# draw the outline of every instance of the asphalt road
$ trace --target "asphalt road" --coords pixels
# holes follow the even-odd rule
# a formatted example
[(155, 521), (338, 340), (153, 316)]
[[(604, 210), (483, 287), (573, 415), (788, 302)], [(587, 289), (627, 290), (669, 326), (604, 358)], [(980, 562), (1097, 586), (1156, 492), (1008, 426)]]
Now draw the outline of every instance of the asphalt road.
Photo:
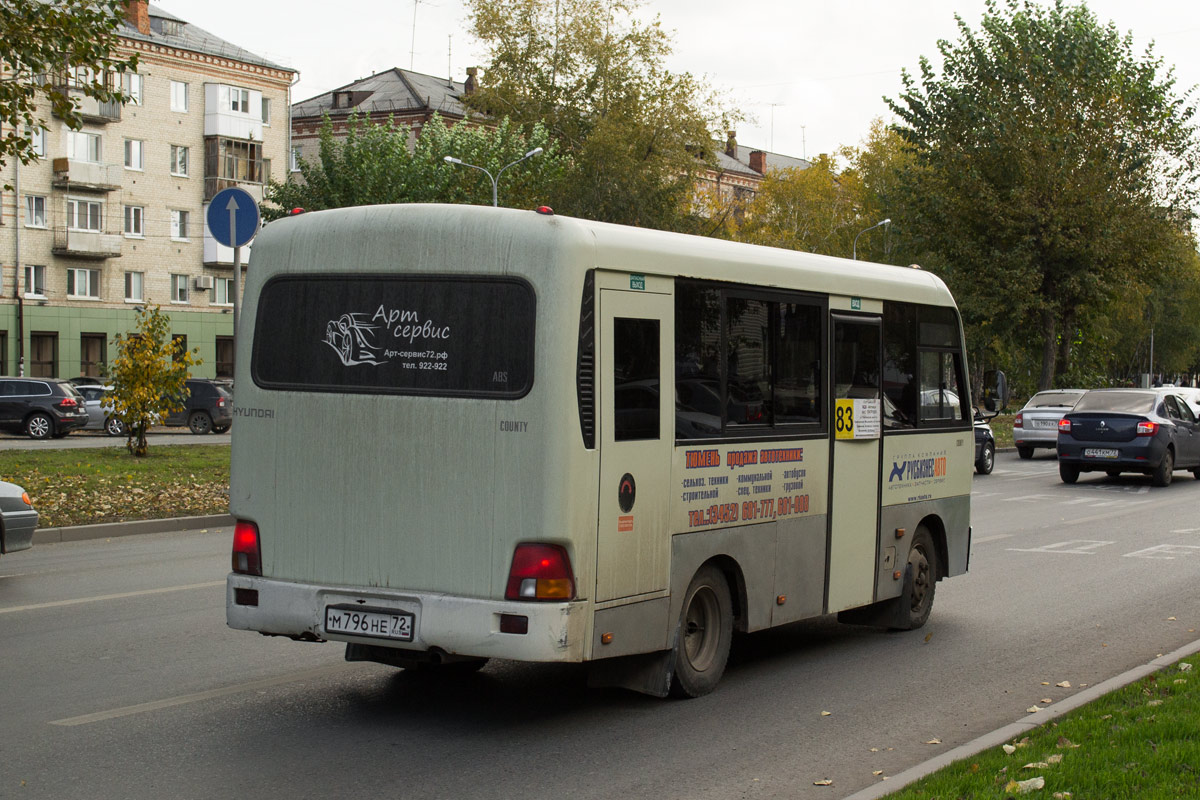
[(1084, 476), (1076, 486), (1062, 485), (1049, 455), (1026, 461), (1001, 453), (994, 474), (975, 478), (974, 544), (969, 574), (940, 584), (930, 623), (918, 632), (884, 633), (822, 619), (735, 639), (733, 660), (717, 692), (693, 701), (663, 701), (618, 690), (588, 690), (582, 668), (495, 662), (471, 678), (442, 684), (379, 665), (343, 663), (341, 646), (299, 644), (226, 629), (223, 581), (229, 562), (229, 529), (50, 545), (0, 558), (0, 797), (35, 798), (383, 797), (394, 798), (840, 798), (896, 773), (1041, 707), (1199, 638), (1200, 482), (1181, 472), (1167, 489), (1151, 488), (1147, 479)]

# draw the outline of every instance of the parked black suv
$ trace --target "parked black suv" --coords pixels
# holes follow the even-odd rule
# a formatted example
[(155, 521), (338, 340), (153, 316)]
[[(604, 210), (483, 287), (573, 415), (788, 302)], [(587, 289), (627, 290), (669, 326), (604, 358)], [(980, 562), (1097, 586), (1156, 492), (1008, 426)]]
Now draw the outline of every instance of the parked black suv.
[(186, 381), (185, 393), (187, 397), (182, 409), (167, 416), (162, 425), (176, 427), (187, 425), (193, 434), (222, 433), (228, 431), (232, 423), (232, 396), (227, 390), (210, 379), (198, 378), (191, 378)]
[(55, 379), (2, 377), (0, 381), (0, 429), (10, 432), (23, 433), (34, 439), (59, 438), (78, 428), (82, 428), (89, 421), (82, 397), (69, 382)]

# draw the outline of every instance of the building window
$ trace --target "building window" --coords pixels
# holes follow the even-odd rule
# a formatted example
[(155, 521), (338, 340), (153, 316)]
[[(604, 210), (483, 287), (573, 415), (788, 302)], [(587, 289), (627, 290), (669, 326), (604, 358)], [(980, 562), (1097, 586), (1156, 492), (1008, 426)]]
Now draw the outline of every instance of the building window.
[(249, 103), (249, 89), (244, 89), (231, 87), (227, 87), (229, 98), (229, 107), (231, 112), (247, 114), (250, 112)]
[(26, 298), (44, 298), (46, 290), (46, 267), (43, 265), (30, 265), (26, 264), (24, 268), (24, 272), (25, 290), (24, 294)]
[(122, 92), (129, 98), (127, 102), (133, 105), (141, 105), (143, 95), (144, 77), (136, 73), (125, 72), (122, 76)]
[(81, 340), (80, 371), (82, 375), (93, 377), (100, 377), (106, 368), (106, 348), (107, 336), (102, 333), (82, 333)]
[(213, 137), (206, 140), (205, 147), (205, 177), (260, 184), (264, 182), (263, 171), (262, 144), (254, 142), (224, 138)]
[[(0, 375), (5, 375), (9, 374), (8, 366), (8, 344), (7, 331), (0, 331)], [(220, 348), (218, 345), (218, 359), (220, 354)]]
[(144, 140), (125, 139), (124, 144), (124, 165), (126, 169), (140, 170), (144, 170)]
[(216, 355), (215, 370), (217, 378), (233, 378), (234, 362), (234, 346), (233, 337), (225, 336), (217, 336), (215, 340), (216, 348)]
[(71, 230), (100, 232), (102, 228), (102, 209), (101, 202), (71, 198), (67, 199), (67, 227)]
[(271, 122), (271, 106), (270, 99), (263, 97), (261, 103), (261, 110), (262, 122), (265, 126), (269, 126)]
[(215, 282), (215, 296), (214, 305), (233, 305), (233, 278), (217, 278)]
[(181, 112), (188, 112), (188, 83), (172, 80), (170, 83), (170, 107), (172, 111)]
[(70, 160), (98, 163), (101, 161), (101, 138), (99, 134), (76, 131), (67, 131), (67, 155)]
[(140, 272), (125, 272), (125, 300), (140, 302), (144, 300), (143, 290), (144, 280), (144, 273)]
[(189, 212), (185, 210), (170, 210), (171, 230), (170, 236), (173, 240), (184, 241), (189, 241), (188, 229), (189, 221)]
[(144, 237), (144, 207), (128, 205), (124, 207), (124, 232), (126, 236), (133, 237)]
[(46, 156), (46, 129), (38, 125), (38, 127), (26, 127), (25, 132), (31, 143), (30, 152), (37, 157), (42, 158)]
[(100, 271), (96, 270), (77, 268), (68, 268), (67, 273), (67, 296), (72, 297), (82, 297), (95, 299), (99, 298)]
[(299, 147), (292, 147), (290, 155), (290, 170), (294, 172), (299, 171), (300, 169), (301, 156)]
[(44, 196), (26, 195), (25, 200), (25, 227), (46, 228), (46, 199)]
[(178, 176), (187, 177), (189, 173), (189, 147), (173, 145), (170, 148), (170, 171), (172, 175)]
[(188, 275), (173, 274), (170, 276), (171, 294), (171, 302), (176, 303), (188, 303)]
[(31, 377), (56, 377), (58, 373), (57, 362), (57, 332), (32, 332), (30, 336), (30, 346), (29, 361)]

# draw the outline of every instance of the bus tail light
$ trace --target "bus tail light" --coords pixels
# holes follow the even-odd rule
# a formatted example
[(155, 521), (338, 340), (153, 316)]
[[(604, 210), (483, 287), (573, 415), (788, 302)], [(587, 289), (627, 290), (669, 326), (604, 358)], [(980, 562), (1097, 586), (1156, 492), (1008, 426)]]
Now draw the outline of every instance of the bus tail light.
[(258, 527), (255, 523), (238, 519), (235, 525), (232, 558), (232, 569), (234, 573), (258, 576), (262, 575), (261, 551)]
[(1058, 429), (1059, 433), (1071, 433), (1071, 420), (1064, 418), (1059, 421), (1058, 425)]
[(1023, 414), (1019, 413), (1015, 417), (1013, 423), (1013, 428), (1023, 428)]
[(509, 600), (542, 600), (555, 601), (574, 599), (574, 580), (570, 560), (565, 548), (559, 545), (540, 543), (523, 543), (516, 546), (509, 574), (505, 598)]
[(1141, 421), (1137, 423), (1136, 434), (1138, 436), (1154, 436), (1157, 432), (1159, 427), (1159, 423), (1152, 421)]

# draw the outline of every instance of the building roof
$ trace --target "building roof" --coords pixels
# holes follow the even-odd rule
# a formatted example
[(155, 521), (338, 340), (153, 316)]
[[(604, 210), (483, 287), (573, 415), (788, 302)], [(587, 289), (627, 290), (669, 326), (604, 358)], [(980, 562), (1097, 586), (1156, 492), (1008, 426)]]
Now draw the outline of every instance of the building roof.
[(235, 45), (154, 5), (148, 5), (150, 34), (142, 34), (130, 20), (124, 19), (120, 35), (124, 38), (178, 48), (209, 55), (224, 57), (241, 62), (296, 73), (294, 68), (279, 65)]
[[(445, 116), (463, 118), (468, 114), (460, 98), (465, 92), (464, 83), (447, 78), (428, 75), (398, 68), (392, 68), (297, 103), (292, 106), (293, 118), (318, 117), (324, 112), (345, 113), (356, 111), (363, 113), (440, 113)], [(347, 102), (339, 101), (335, 109), (335, 96), (348, 94)]]
[(760, 151), (760, 148), (754, 148), (736, 144), (736, 157), (732, 157), (726, 153), (725, 143), (719, 143), (716, 152), (717, 164), (720, 171), (741, 173), (752, 176), (760, 176), (769, 170), (790, 168), (801, 169), (806, 169), (812, 164), (804, 159), (763, 150), (764, 160), (764, 171), (760, 173), (750, 167), (750, 153)]

